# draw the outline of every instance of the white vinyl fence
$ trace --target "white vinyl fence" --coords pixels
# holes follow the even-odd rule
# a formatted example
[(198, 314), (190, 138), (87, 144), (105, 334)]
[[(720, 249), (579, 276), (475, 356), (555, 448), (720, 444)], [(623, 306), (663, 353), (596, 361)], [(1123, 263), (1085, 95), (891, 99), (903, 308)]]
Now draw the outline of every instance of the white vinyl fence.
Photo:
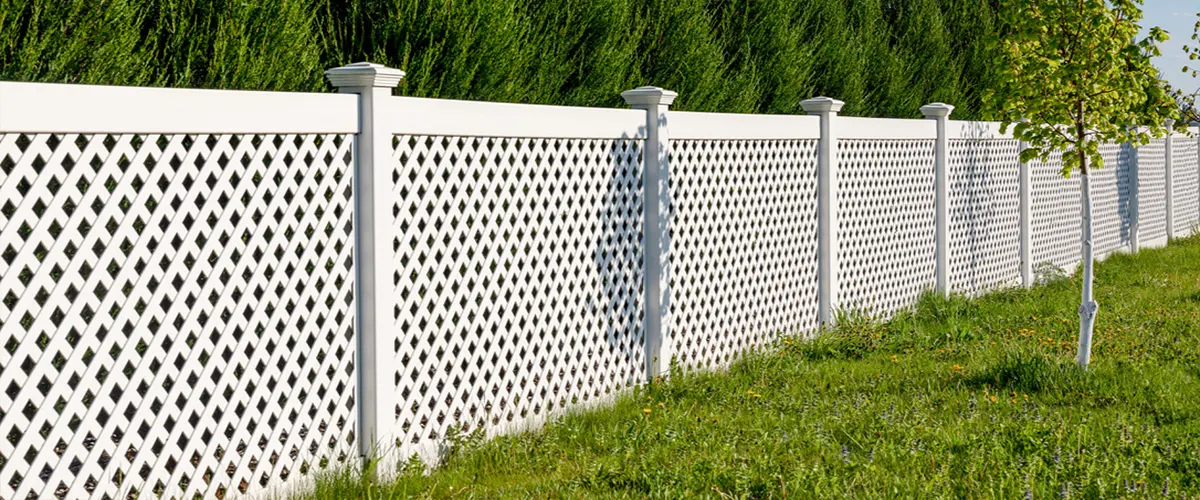
[[(781, 334), (808, 334), (846, 308), (882, 316), (910, 306), (925, 289), (974, 295), (1000, 287), (1032, 284), (1040, 263), (1073, 270), (1080, 257), (1078, 180), (1059, 177), (1058, 161), (1020, 165), (1021, 144), (990, 123), (951, 121), (947, 105), (925, 106), (926, 121), (838, 117), (841, 102), (821, 97), (804, 102), (808, 117), (669, 112), (675, 93), (645, 86), (623, 94), (633, 109), (592, 109), (392, 97), (403, 72), (360, 63), (326, 72), (340, 95), (104, 87), (0, 82), (0, 498), (222, 498), (278, 492), (308, 482), (315, 471), (353, 465), (365, 454), (435, 459), (451, 429), (494, 433), (537, 424), (563, 410), (605, 402), (628, 387), (665, 374), (672, 359), (690, 368), (716, 368)], [(1163, 244), (1200, 226), (1199, 129), (1142, 147), (1105, 146), (1106, 168), (1096, 172), (1096, 245), (1101, 255)]]

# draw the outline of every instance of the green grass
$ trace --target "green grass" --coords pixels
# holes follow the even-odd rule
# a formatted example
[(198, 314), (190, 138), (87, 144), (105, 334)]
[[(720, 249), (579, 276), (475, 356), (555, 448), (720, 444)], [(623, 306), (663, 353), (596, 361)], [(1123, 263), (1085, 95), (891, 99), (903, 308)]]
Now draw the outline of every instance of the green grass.
[(1159, 496), (1198, 498), (1200, 487), (1200, 236), (1135, 256), (1115, 255), (1098, 266), (1096, 291), (1101, 306), (1092, 365), (1086, 373), (1074, 367), (1078, 293), (1077, 277), (1063, 278), (1031, 290), (1005, 290), (975, 300), (926, 298), (912, 311), (882, 323), (847, 317), (841, 327), (809, 342), (787, 339), (771, 350), (749, 355), (725, 373), (676, 375), (668, 383), (642, 388), (606, 409), (567, 417), (542, 430), (485, 441), (463, 436), (438, 470), (425, 474), (413, 466), (393, 483), (372, 485), (349, 473), (322, 479), (314, 493), (296, 498), (517, 497), (679, 498), (891, 497), (1092, 498)]

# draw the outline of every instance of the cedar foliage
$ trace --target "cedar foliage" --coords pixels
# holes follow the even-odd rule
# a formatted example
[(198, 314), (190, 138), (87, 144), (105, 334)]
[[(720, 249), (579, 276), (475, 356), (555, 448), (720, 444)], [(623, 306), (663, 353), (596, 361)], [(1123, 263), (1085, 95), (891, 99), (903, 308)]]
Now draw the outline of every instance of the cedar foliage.
[(589, 106), (623, 106), (619, 92), (641, 85), (655, 85), (679, 91), (678, 110), (800, 114), (799, 100), (824, 94), (847, 101), (844, 114), (870, 116), (918, 116), (919, 105), (938, 100), (957, 105), (956, 118), (977, 117), (981, 95), (993, 82), (986, 39), (995, 33), (995, 0), (217, 0), (0, 0), (0, 80), (326, 92), (323, 69), (365, 59), (408, 71), (400, 93), (413, 96)]

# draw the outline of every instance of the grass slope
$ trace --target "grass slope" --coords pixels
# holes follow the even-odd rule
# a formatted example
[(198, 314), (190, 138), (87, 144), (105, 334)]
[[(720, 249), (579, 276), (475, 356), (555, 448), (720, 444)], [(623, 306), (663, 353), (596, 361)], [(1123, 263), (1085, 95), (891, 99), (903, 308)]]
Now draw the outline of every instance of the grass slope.
[(1077, 278), (1063, 278), (1032, 290), (1005, 290), (976, 300), (927, 298), (913, 311), (882, 323), (855, 319), (809, 343), (786, 338), (774, 351), (750, 355), (723, 374), (691, 374), (640, 389), (608, 409), (568, 417), (543, 430), (486, 441), (462, 436), (442, 467), (425, 476), (414, 467), (390, 485), (371, 485), (349, 474), (324, 478), (315, 492), (298, 498), (522, 497), (680, 498), (891, 497), (895, 496), (1001, 498), (1160, 496), (1197, 498), (1200, 487), (1200, 236), (1135, 256), (1115, 255), (1097, 267), (1097, 294), (1101, 308), (1092, 368), (1084, 374), (1073, 365), (1077, 324)]

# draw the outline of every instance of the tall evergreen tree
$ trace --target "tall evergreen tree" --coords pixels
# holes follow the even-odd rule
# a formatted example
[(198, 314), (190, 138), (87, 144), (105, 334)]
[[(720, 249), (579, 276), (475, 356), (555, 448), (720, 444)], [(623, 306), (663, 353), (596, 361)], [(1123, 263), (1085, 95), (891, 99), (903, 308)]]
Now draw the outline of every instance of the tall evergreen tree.
[(994, 32), (995, 0), (457, 0), (437, 3), (418, 0), (263, 0), (249, 3), (212, 0), (0, 0), (0, 80), (213, 88), (326, 91), (322, 69), (365, 59), (406, 70), (401, 92), (412, 96), (592, 106), (623, 106), (619, 92), (646, 83), (671, 88), (681, 93), (675, 109), (735, 112), (801, 113), (798, 102), (816, 94), (846, 100), (845, 115), (916, 116), (919, 105), (937, 100), (956, 103), (961, 119), (977, 116), (979, 95), (995, 81), (986, 61), (994, 57), (980, 41)]

